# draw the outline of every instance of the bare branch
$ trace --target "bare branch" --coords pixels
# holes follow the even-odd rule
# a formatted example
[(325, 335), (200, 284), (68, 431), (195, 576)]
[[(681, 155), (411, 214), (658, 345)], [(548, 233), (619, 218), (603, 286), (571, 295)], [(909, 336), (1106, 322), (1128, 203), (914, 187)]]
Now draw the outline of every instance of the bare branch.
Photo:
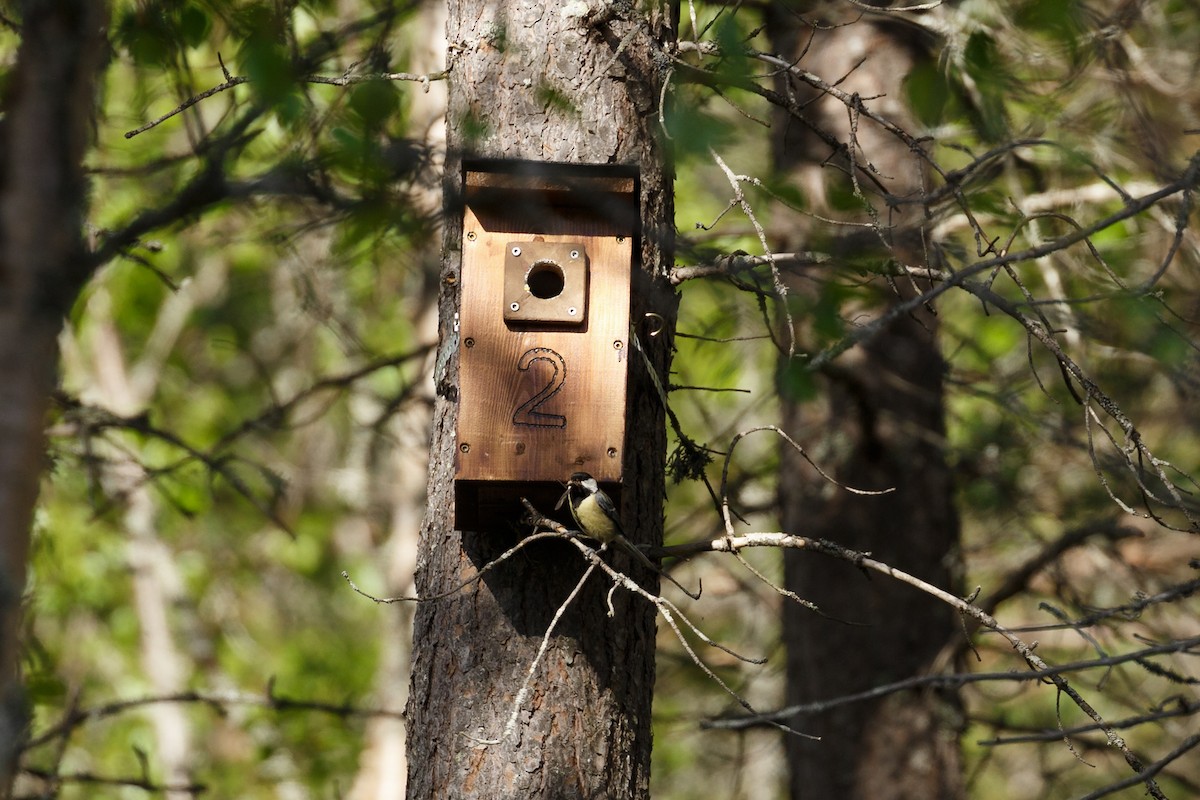
[(1117, 732), (1061, 674), (1036, 655), (1034, 647), (1027, 644), (980, 608), (917, 577), (860, 553), (825, 540), (816, 540), (784, 533), (754, 533), (735, 537), (729, 536), (708, 541), (661, 549), (664, 554), (692, 554), (705, 551), (732, 552), (747, 546), (772, 546), (811, 550), (850, 562), (860, 568), (875, 571), (909, 585), (938, 599), (1003, 636), (1039, 676), (1047, 679), (1089, 717), (1103, 732), (1109, 745), (1120, 751), (1130, 768), (1139, 776), (1138, 781), (1146, 784), (1147, 790), (1157, 800), (1166, 800), (1154, 778)]
[(1162, 769), (1186, 753), (1200, 746), (1200, 734), (1193, 734), (1186, 739), (1177, 747), (1163, 758), (1148, 765), (1143, 773), (1112, 784), (1083, 796), (1080, 800), (1097, 800), (1121, 790), (1145, 782), (1145, 777), (1158, 774)]
[[(1043, 670), (926, 674), (876, 686), (862, 692), (788, 706), (758, 716), (724, 717), (705, 721), (704, 728), (738, 730), (760, 727), (768, 721), (779, 721), (802, 715), (818, 714), (844, 705), (875, 700), (894, 694), (917, 689), (936, 688), (952, 689), (980, 683), (1041, 683), (1052, 675), (1094, 671), (1128, 663), (1136, 663), (1149, 656), (1188, 652), (1200, 645), (1200, 636), (1126, 653), (1089, 660), (1064, 663)], [(1150, 722), (1200, 713), (1200, 705), (1181, 698), (1176, 707), (1168, 711), (1157, 712), (1108, 723), (1113, 729), (1129, 729)], [(1006, 737), (980, 741), (980, 745), (995, 745), (1030, 742), (1060, 741), (1064, 734), (1073, 735), (1102, 730), (1100, 725), (1093, 723), (1068, 729), (1042, 732), (1025, 736)]]
[(672, 285), (678, 285), (686, 281), (711, 277), (728, 277), (764, 265), (771, 265), (773, 269), (792, 267), (823, 266), (830, 264), (833, 259), (825, 253), (809, 252), (781, 253), (771, 255), (753, 256), (739, 251), (719, 258), (712, 265), (676, 266), (671, 271), (669, 278)]
[(161, 124), (207, 98), (247, 82), (250, 79), (243, 77), (230, 77), (226, 71), (226, 81), (199, 94), (193, 96), (182, 102), (179, 106), (155, 119), (125, 133), (123, 138), (130, 139)]
[(741, 188), (741, 183), (745, 176), (735, 175), (722, 158), (710, 147), (708, 152), (725, 175), (734, 193), (734, 198), (730, 201), (731, 205), (735, 204), (752, 223), (771, 269), (773, 283), (778, 305), (783, 315), (788, 338), (786, 346), (781, 348), (782, 352), (789, 357), (795, 355), (795, 327), (787, 302), (788, 292), (770, 249), (765, 232)]
[(23, 750), (32, 750), (53, 741), (66, 738), (77, 728), (86, 723), (110, 717), (156, 704), (193, 704), (209, 706), (218, 710), (234, 706), (248, 706), (283, 711), (307, 711), (323, 713), (343, 718), (362, 717), (386, 717), (404, 719), (403, 711), (364, 708), (347, 703), (336, 704), (286, 697), (276, 693), (273, 681), (268, 683), (265, 694), (225, 691), (210, 692), (191, 690), (163, 695), (117, 700), (90, 707), (73, 706), (68, 709), (61, 720), (47, 729), (31, 737), (24, 745)]

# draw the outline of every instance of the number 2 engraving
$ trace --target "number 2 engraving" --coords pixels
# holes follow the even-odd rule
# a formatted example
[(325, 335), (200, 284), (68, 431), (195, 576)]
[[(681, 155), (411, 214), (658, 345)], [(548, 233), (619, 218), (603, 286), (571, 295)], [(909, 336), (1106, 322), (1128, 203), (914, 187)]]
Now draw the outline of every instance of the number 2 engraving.
[(565, 382), (566, 365), (562, 355), (548, 348), (540, 347), (527, 350), (520, 357), (517, 363), (517, 368), (522, 371), (528, 371), (534, 362), (541, 361), (549, 362), (555, 369), (548, 383), (515, 410), (512, 418), (515, 425), (566, 428), (567, 418), (562, 415), (543, 412), (536, 410), (560, 391)]

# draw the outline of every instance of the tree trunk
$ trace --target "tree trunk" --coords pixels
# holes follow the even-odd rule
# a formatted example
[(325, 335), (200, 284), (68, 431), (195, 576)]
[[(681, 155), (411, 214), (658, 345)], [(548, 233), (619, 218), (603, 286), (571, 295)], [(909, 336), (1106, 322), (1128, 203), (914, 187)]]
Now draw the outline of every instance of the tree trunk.
[[(607, 616), (607, 580), (595, 574), (561, 619), (535, 672), (514, 734), (490, 745), (483, 742), (500, 737), (553, 616), (583, 573), (584, 565), (574, 546), (556, 542), (529, 548), (456, 595), (420, 603), (415, 619), (413, 680), (408, 707), (409, 798), (645, 798), (648, 793), (655, 627), (654, 608), (621, 589), (613, 594), (613, 617)], [(586, 4), (549, 5), (529, 0), (450, 0), (448, 27), (450, 84), (440, 351), (427, 507), (418, 556), (417, 587), (422, 598), (442, 593), (460, 584), (513, 543), (511, 535), (453, 530), (453, 491), (458, 343), (455, 334), (462, 232), (457, 201), (462, 156), (568, 162), (637, 164), (641, 170), (640, 272), (636, 270), (632, 320), (652, 311), (664, 317), (666, 332), (645, 343), (657, 371), (666, 375), (676, 300), (661, 278), (672, 257), (672, 184), (657, 137), (661, 73), (654, 67), (653, 55), (675, 30), (668, 4), (648, 10), (608, 4), (600, 17), (587, 18)], [(665, 442), (662, 405), (649, 385), (641, 358), (635, 355), (629, 367), (629, 411), (622, 516), (637, 542), (660, 543)], [(614, 564), (630, 569), (619, 555)]]
[(0, 561), (0, 793), (8, 794), (15, 757), (26, 730), (27, 715), (20, 675), (20, 613), (32, 521), (44, 459), (44, 426), (49, 396), (56, 382), (58, 336), (64, 316), (88, 272), (82, 232), (86, 197), (82, 160), (91, 135), (96, 85), (104, 61), (107, 4), (94, 0), (31, 0), (22, 4), (21, 41), (15, 68), (9, 73), (0, 124)]
[[(924, 311), (904, 317), (870, 342), (843, 355), (816, 378), (818, 404), (784, 399), (785, 426), (844, 484), (867, 489), (895, 488), (889, 495), (866, 497), (841, 491), (814, 474), (792, 450), (785, 451), (781, 466), (780, 491), (784, 528), (856, 549), (943, 587), (954, 589), (958, 528), (952, 477), (944, 452), (943, 363), (937, 343), (936, 317)], [(794, 604), (785, 606), (784, 633), (788, 654), (788, 705), (808, 703), (850, 694), (923, 672), (958, 628), (949, 607), (898, 582), (867, 578), (852, 566), (789, 550), (785, 557), (786, 585), (834, 619), (868, 624), (862, 628), (819, 616)], [(797, 729), (823, 737), (820, 743), (788, 737), (792, 798), (954, 798), (962, 795), (955, 698), (930, 692), (895, 695), (882, 702), (858, 702), (792, 720)], [(923, 53), (913, 29), (865, 18), (818, 17), (820, 3), (779, 3), (774, 6), (770, 29), (778, 52), (798, 57), (807, 45), (802, 67), (868, 99), (863, 102), (905, 127), (911, 127), (903, 105), (903, 80)], [(804, 246), (831, 249), (835, 256), (877, 251), (880, 259), (910, 265), (926, 264), (918, 209), (898, 211), (872, 196), (886, 226), (887, 248), (876, 235), (838, 236)], [(921, 162), (904, 144), (863, 117), (855, 129), (857, 165), (870, 163), (893, 196), (907, 196), (921, 191)], [(846, 172), (822, 165), (830, 156), (829, 147), (790, 120), (778, 119), (775, 164), (802, 179), (815, 209), (823, 214), (824, 183)], [(852, 139), (846, 106), (830, 98), (816, 98), (793, 86), (806, 117), (847, 144)], [(888, 302), (912, 296), (916, 288), (903, 281), (866, 307), (840, 312), (859, 321), (886, 312)], [(823, 25), (815, 31), (796, 16), (797, 7)], [(848, 159), (832, 161), (849, 170)]]
[[(955, 585), (952, 567), (957, 531), (952, 482), (943, 454), (941, 363), (928, 316), (921, 321), (902, 319), (820, 381), (821, 409), (790, 402), (785, 408), (785, 426), (807, 445), (815, 444), (824, 467), (835, 465), (836, 479), (850, 486), (874, 489), (895, 488), (890, 494), (868, 498), (833, 489), (790, 452), (784, 455), (780, 484), (784, 528), (837, 542), (947, 588)], [(788, 552), (785, 562), (785, 584), (834, 619), (821, 617), (795, 605), (785, 607), (784, 634), (788, 652), (788, 705), (845, 696), (923, 672), (957, 631), (958, 620), (948, 606), (899, 582), (867, 577), (851, 565)], [(823, 737), (821, 742), (788, 738), (792, 798), (953, 798), (962, 796), (955, 705), (952, 694), (930, 691), (894, 695), (883, 702), (858, 702), (792, 721), (799, 730)]]

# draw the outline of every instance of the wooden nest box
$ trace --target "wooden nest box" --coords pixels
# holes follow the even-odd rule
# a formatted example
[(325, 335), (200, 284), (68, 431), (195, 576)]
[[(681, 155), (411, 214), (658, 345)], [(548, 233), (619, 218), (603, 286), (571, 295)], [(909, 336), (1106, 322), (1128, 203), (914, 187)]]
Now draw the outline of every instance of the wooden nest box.
[(618, 500), (626, 445), (626, 385), (630, 358), (630, 295), (639, 219), (637, 170), (627, 166), (554, 164), (533, 162), (479, 161), (464, 163), (459, 380), (455, 485), (457, 530), (486, 530), (507, 527), (520, 518), (520, 497), (527, 497), (542, 511), (550, 514), (571, 472), (588, 471)]

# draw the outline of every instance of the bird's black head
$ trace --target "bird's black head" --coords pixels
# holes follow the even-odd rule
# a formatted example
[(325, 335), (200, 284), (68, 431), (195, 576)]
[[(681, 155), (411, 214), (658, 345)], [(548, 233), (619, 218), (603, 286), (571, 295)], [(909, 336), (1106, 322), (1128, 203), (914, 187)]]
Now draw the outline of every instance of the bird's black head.
[(596, 485), (594, 480), (591, 475), (585, 472), (576, 472), (571, 475), (566, 484), (564, 492), (555, 506), (556, 510), (561, 508), (564, 502), (570, 497), (573, 503), (578, 503), (592, 492), (587, 487), (589, 481), (592, 486)]
[(567, 483), (567, 494), (571, 499), (574, 504), (580, 502), (590, 495), (597, 493), (599, 490), (598, 482), (589, 474), (581, 471), (573, 473)]

